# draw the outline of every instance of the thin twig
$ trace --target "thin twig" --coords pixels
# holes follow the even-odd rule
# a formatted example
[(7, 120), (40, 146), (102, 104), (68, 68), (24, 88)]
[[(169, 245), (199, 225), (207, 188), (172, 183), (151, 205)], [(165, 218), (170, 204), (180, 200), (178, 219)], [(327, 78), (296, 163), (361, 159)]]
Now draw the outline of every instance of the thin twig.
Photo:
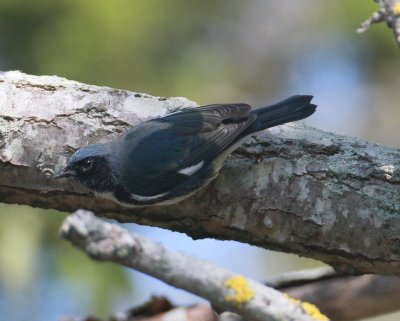
[(294, 287), (308, 284), (312, 282), (316, 282), (337, 277), (338, 275), (334, 268), (327, 266), (325, 267), (289, 272), (280, 274), (275, 277), (273, 277), (266, 281), (265, 284), (276, 289), (281, 289), (289, 287)]
[(357, 30), (358, 34), (364, 32), (370, 28), (374, 24), (386, 21), (388, 27), (392, 29), (394, 34), (395, 40), (400, 48), (400, 0), (375, 0), (381, 8), (378, 11), (373, 13), (372, 16), (362, 23), (360, 27)]

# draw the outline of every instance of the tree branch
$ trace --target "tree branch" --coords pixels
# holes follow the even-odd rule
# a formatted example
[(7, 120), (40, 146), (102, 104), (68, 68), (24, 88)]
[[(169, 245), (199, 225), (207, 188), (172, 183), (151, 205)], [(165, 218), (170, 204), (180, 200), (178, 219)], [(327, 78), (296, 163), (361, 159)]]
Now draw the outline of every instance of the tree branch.
[[(321, 311), (325, 315), (332, 321), (353, 321), (398, 311), (400, 307), (400, 302), (398, 298), (400, 294), (400, 281), (399, 277), (374, 275), (352, 276), (338, 275), (330, 268), (320, 268), (286, 273), (268, 280), (266, 285), (284, 292), (297, 299), (315, 304)], [(228, 312), (221, 314), (218, 318), (209, 305), (201, 304), (188, 307), (173, 307), (165, 297), (153, 297), (145, 305), (117, 314), (109, 319), (109, 321), (169, 321), (178, 315), (181, 321), (246, 321), (239, 316)], [(87, 318), (86, 321), (92, 321), (92, 318)]]
[(279, 288), (279, 290), (284, 292), (295, 298), (315, 304), (319, 309), (333, 321), (346, 321), (359, 320), (393, 312), (400, 309), (400, 303), (398, 299), (400, 292), (400, 278), (393, 276), (365, 275), (361, 276), (342, 276), (338, 275), (331, 278), (319, 280), (301, 285), (289, 287)]
[(393, 30), (394, 37), (397, 44), (400, 48), (400, 4), (398, 0), (374, 0), (381, 7), (378, 11), (373, 13), (372, 16), (362, 23), (360, 27), (356, 31), (360, 33), (364, 32), (370, 28), (374, 24), (382, 22), (386, 22), (389, 28)]
[(79, 210), (64, 221), (61, 230), (61, 236), (69, 240), (76, 246), (82, 249), (95, 259), (111, 261), (135, 269), (159, 279), (171, 285), (191, 292), (207, 299), (220, 308), (235, 312), (243, 316), (249, 321), (285, 321), (296, 320), (300, 321), (329, 320), (319, 313), (318, 309), (308, 304), (297, 302), (275, 290), (255, 281), (248, 279), (203, 260), (182, 253), (169, 250), (161, 245), (135, 233), (129, 232), (114, 224), (106, 222), (96, 217), (89, 211)]
[(295, 253), (324, 261), (351, 272), (357, 271), (387, 274), (400, 274), (400, 150), (377, 145), (357, 138), (347, 137), (293, 124), (278, 127), (253, 137), (229, 159), (215, 182), (192, 197), (176, 205), (135, 209), (124, 208), (107, 200), (96, 198), (85, 189), (68, 181), (56, 181), (51, 176), (63, 167), (70, 154), (78, 148), (92, 142), (112, 139), (131, 126), (150, 118), (162, 115), (184, 106), (195, 105), (184, 98), (161, 98), (104, 87), (91, 86), (56, 77), (37, 77), (16, 72), (0, 73), (0, 201), (68, 211), (84, 208), (92, 210), (100, 215), (126, 222), (133, 222), (181, 231), (195, 238), (213, 237), (220, 239), (233, 239), (271, 249)]

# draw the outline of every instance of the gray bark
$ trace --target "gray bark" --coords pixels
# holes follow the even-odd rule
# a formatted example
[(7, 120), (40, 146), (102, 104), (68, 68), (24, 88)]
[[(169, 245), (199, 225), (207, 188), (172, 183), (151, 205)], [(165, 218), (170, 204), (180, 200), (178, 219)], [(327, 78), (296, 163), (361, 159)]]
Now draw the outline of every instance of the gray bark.
[(61, 230), (61, 236), (86, 252), (92, 257), (101, 260), (111, 261), (140, 271), (157, 278), (171, 285), (191, 292), (209, 300), (213, 305), (239, 314), (249, 321), (329, 321), (315, 306), (304, 309), (304, 303), (292, 299), (279, 292), (256, 281), (245, 278), (210, 262), (193, 257), (181, 252), (175, 252), (164, 247), (160, 244), (135, 233), (129, 232), (118, 225), (106, 222), (96, 217), (89, 211), (79, 210), (64, 221)]
[(330, 279), (323, 280), (299, 286), (287, 287), (278, 289), (294, 297), (315, 304), (321, 311), (325, 315), (332, 321), (344, 321), (361, 320), (375, 316), (391, 313), (399, 310), (400, 304), (398, 299), (400, 294), (400, 278), (393, 276), (365, 275), (360, 276), (337, 276)]
[(385, 22), (388, 27), (392, 29), (395, 40), (398, 46), (400, 47), (400, 3), (396, 0), (373, 0), (379, 4), (379, 10), (373, 13), (370, 18), (364, 21), (361, 25), (356, 31), (360, 33), (364, 32), (370, 28), (374, 24)]
[[(285, 293), (296, 299), (309, 302), (317, 306), (320, 311), (332, 321), (348, 321), (359, 320), (396, 311), (400, 308), (400, 302), (398, 298), (400, 294), (400, 278), (393, 276), (370, 275), (352, 276), (339, 275), (331, 268), (326, 267), (309, 270), (303, 270), (281, 274), (267, 281), (266, 285)], [(199, 304), (188, 307), (173, 307), (165, 297), (153, 297), (143, 305), (123, 312), (118, 312), (115, 317), (106, 320), (131, 321), (137, 320), (144, 321), (158, 321), (177, 320), (179, 315), (179, 321), (246, 321), (242, 316), (229, 312), (225, 312), (217, 316), (209, 305)], [(78, 319), (89, 321), (89, 317), (84, 319)], [(73, 318), (69, 321), (78, 321)]]
[(122, 221), (163, 227), (184, 232), (195, 238), (211, 237), (221, 239), (233, 239), (271, 249), (295, 253), (324, 261), (348, 271), (388, 274), (400, 274), (400, 150), (377, 145), (358, 138), (348, 137), (294, 124), (278, 127), (251, 138), (229, 158), (218, 179), (212, 184), (192, 197), (176, 205), (135, 209), (124, 208), (109, 201), (96, 198), (85, 189), (69, 181), (55, 181), (52, 176), (61, 169), (74, 150), (89, 143), (112, 139), (131, 126), (150, 118), (162, 115), (181, 107), (195, 105), (184, 98), (161, 98), (104, 87), (91, 86), (55, 77), (37, 77), (16, 72), (0, 73), (0, 201), (68, 211), (84, 208), (94, 210), (97, 214)]

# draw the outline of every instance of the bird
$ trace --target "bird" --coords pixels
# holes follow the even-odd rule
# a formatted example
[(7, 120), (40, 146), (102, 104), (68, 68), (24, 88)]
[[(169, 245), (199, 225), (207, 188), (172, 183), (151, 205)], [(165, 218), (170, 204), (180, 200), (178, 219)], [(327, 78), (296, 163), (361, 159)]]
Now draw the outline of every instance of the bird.
[(78, 150), (72, 155), (64, 169), (53, 177), (57, 179), (65, 177), (71, 178), (89, 189), (97, 196), (110, 199), (123, 206), (136, 207), (159, 205), (169, 205), (182, 201), (207, 185), (216, 178), (227, 157), (250, 136), (267, 128), (307, 118), (315, 112), (317, 106), (311, 102), (313, 95), (294, 95), (270, 106), (254, 109), (246, 103), (216, 104), (183, 108), (170, 114), (143, 122), (129, 129), (117, 139), (106, 143), (91, 144)]

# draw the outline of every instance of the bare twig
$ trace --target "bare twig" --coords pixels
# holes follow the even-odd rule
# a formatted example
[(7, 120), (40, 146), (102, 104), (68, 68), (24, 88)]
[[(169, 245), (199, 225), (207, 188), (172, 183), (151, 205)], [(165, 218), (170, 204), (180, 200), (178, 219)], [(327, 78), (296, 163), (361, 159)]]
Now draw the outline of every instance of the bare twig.
[(395, 40), (400, 48), (400, 0), (375, 0), (381, 8), (378, 11), (373, 13), (372, 16), (362, 23), (360, 27), (357, 30), (357, 32), (361, 33), (366, 31), (371, 25), (382, 22), (386, 21), (388, 27), (392, 29), (394, 34)]
[(136, 234), (129, 232), (114, 224), (108, 223), (94, 216), (91, 212), (79, 210), (65, 220), (61, 229), (61, 235), (86, 252), (92, 257), (101, 260), (109, 260), (135, 269), (155, 277), (171, 285), (184, 289), (207, 299), (217, 307), (240, 314), (248, 321), (287, 321), (292, 320), (303, 321), (328, 320), (315, 306), (292, 299), (269, 287), (217, 266), (209, 262), (167, 249), (160, 244)]
[(309, 284), (313, 282), (320, 282), (318, 281), (334, 278), (338, 276), (337, 272), (330, 266), (324, 267), (297, 271), (280, 274), (275, 277), (269, 279), (265, 284), (276, 289), (281, 289)]

